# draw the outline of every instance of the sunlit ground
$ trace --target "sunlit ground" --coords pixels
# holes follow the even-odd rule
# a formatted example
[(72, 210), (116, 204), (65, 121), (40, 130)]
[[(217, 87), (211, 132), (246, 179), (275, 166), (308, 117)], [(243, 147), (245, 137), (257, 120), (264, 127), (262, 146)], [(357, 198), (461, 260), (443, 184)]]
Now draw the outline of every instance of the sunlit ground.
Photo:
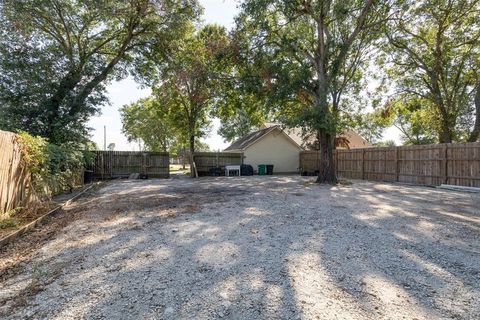
[(5, 318), (100, 319), (350, 319), (476, 319), (480, 313), (480, 194), (466, 193), (390, 184), (356, 182), (347, 186), (318, 186), (305, 177), (246, 177), (156, 180), (111, 182), (94, 196), (70, 209), (82, 213), (82, 218), (69, 224), (51, 240), (13, 276), (6, 279), (0, 286), (0, 311)]

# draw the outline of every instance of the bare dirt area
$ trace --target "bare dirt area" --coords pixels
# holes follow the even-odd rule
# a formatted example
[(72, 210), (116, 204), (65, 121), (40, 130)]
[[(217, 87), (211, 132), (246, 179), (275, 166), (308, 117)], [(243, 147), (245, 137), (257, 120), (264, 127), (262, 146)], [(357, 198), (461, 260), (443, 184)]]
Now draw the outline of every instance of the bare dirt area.
[(352, 185), (318, 186), (305, 177), (274, 177), (232, 177), (111, 182), (72, 206), (45, 226), (51, 232), (46, 236), (39, 230), (0, 250), (0, 317), (8, 319), (369, 319), (479, 319), (480, 312), (480, 194), (455, 192), (429, 188), (355, 181)]

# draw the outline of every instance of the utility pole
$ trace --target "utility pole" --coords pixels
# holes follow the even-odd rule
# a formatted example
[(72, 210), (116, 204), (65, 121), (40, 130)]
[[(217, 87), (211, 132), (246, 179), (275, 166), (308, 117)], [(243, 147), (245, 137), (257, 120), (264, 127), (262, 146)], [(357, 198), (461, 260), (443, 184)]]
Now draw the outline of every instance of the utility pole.
[(106, 151), (106, 125), (104, 125), (104, 151)]

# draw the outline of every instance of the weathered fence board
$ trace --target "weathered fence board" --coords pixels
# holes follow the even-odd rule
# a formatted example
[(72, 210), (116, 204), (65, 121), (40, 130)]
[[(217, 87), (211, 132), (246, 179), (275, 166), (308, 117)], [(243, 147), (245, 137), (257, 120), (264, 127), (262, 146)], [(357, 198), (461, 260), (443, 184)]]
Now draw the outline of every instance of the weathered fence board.
[(243, 153), (212, 152), (195, 152), (193, 158), (199, 175), (210, 175), (210, 170), (218, 168), (223, 172), (226, 165), (236, 165), (243, 164)]
[(32, 195), (29, 189), (31, 185), (30, 180), (31, 176), (24, 167), (21, 162), (20, 146), (17, 142), (16, 134), (10, 132), (0, 131), (0, 219), (4, 218), (3, 214), (17, 207), (25, 204)]
[(169, 154), (161, 152), (140, 152), (118, 151), (93, 151), (94, 157), (93, 155), (94, 160), (89, 169), (93, 171), (95, 179), (108, 179), (126, 177), (133, 173), (147, 174), (149, 177), (156, 178), (169, 178)]
[[(473, 187), (480, 187), (480, 143), (461, 143), (459, 144), (445, 144), (395, 147), (387, 148), (374, 148), (343, 150), (335, 150), (335, 168), (339, 177), (353, 179), (360, 179), (376, 181), (395, 181), (423, 185), (432, 185), (449, 184)], [(300, 165), (302, 173), (311, 173), (318, 170), (320, 162), (319, 153), (315, 151), (305, 151), (300, 153)]]

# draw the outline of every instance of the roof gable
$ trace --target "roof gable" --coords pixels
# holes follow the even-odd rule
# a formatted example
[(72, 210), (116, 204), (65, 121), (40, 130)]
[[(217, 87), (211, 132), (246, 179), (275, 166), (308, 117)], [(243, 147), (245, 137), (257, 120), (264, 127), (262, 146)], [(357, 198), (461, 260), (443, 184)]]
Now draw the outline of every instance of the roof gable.
[[(337, 133), (337, 139), (343, 140), (348, 145), (347, 148), (365, 148), (372, 147), (372, 144), (352, 129)], [(302, 128), (298, 127), (293, 127), (291, 128), (284, 128), (284, 132), (293, 140), (299, 145), (304, 148), (309, 147), (307, 146), (316, 143), (316, 138), (315, 134), (304, 134)], [(268, 128), (276, 126), (282, 126), (281, 124), (275, 123), (264, 123), (261, 128)]]
[(277, 127), (268, 127), (248, 134), (232, 143), (229, 147), (228, 147), (223, 151), (239, 150), (243, 150), (272, 131)]
[(302, 149), (301, 147), (294, 139), (278, 126), (270, 126), (272, 127), (263, 128), (247, 135), (237, 140), (231, 145), (223, 151), (244, 150), (262, 139), (272, 132), (278, 130), (280, 134), (286, 138), (290, 142), (298, 148)]

